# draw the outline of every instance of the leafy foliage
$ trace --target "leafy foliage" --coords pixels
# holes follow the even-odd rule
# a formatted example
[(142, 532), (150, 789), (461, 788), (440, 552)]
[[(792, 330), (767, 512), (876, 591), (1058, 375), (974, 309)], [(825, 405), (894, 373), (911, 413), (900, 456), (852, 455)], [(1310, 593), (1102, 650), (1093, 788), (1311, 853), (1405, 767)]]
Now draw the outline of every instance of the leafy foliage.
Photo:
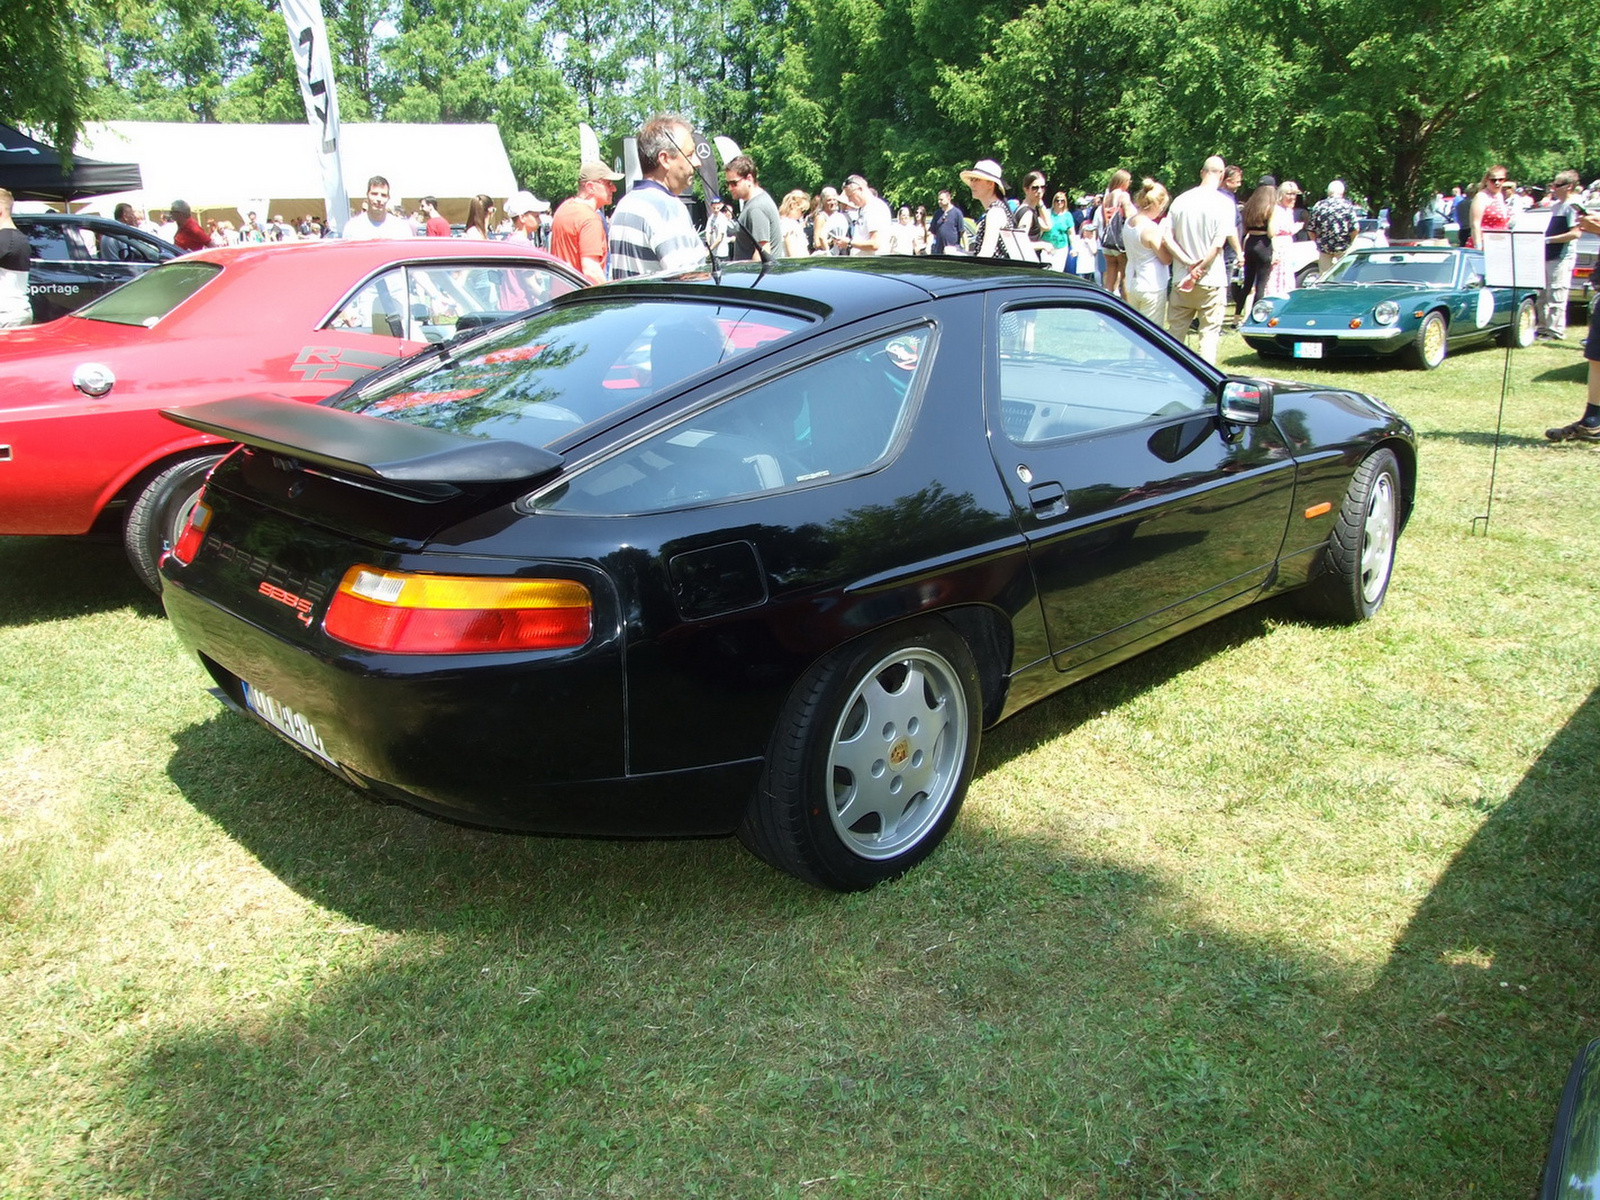
[[(892, 201), (925, 201), (976, 157), (997, 157), (1012, 177), (1037, 167), (1070, 191), (1096, 190), (1117, 166), (1185, 188), (1205, 154), (1221, 153), (1246, 171), (1301, 179), (1314, 195), (1335, 175), (1375, 206), (1391, 206), (1400, 222), (1426, 192), (1475, 181), (1491, 160), (1536, 183), (1565, 165), (1600, 174), (1600, 55), (1577, 13), (1520, 0), (1367, 0), (1154, 0), (1134, 7), (1109, 0), (983, 0), (959, 6), (928, 0), (624, 0), (602, 6), (571, 0), (324, 0), (345, 120), (494, 121), (521, 183), (547, 195), (570, 191), (580, 119), (596, 129), (610, 154), (652, 111), (683, 111), (707, 132), (728, 134), (754, 155), (771, 189), (812, 188), (861, 171)], [(21, 0), (26, 19), (4, 23), (0, 51), (13, 66), (0, 81), (0, 115), (44, 130), (66, 145), (86, 116), (215, 121), (297, 121), (301, 114), (277, 0)]]

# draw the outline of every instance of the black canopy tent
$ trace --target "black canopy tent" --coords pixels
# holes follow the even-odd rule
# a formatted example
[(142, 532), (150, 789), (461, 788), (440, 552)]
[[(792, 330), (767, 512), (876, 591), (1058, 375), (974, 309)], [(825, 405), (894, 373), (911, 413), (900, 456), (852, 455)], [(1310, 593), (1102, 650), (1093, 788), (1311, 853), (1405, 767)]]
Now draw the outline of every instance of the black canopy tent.
[(143, 185), (138, 164), (105, 163), (75, 156), (70, 168), (64, 167), (62, 157), (55, 149), (27, 137), (12, 127), (0, 124), (0, 186), (10, 190), (16, 199), (55, 201), (64, 203), (77, 198), (138, 189)]

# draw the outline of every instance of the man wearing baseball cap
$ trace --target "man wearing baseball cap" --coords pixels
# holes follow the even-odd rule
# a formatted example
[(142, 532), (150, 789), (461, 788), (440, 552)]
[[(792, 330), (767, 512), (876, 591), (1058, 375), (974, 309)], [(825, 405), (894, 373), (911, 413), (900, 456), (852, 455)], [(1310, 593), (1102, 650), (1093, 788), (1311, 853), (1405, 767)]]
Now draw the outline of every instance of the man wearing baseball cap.
[(612, 203), (615, 195), (615, 183), (624, 177), (596, 160), (582, 164), (579, 172), (577, 193), (558, 207), (553, 218), (549, 252), (574, 266), (591, 282), (602, 283), (607, 279), (608, 233), (600, 210)]

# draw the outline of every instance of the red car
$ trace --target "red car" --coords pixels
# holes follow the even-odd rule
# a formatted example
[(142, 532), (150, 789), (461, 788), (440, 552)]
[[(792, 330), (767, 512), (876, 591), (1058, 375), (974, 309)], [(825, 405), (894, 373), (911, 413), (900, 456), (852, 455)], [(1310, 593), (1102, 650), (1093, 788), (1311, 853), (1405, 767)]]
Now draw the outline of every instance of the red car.
[(326, 242), (213, 249), (165, 263), (60, 320), (0, 334), (0, 535), (71, 535), (120, 530), (131, 562), (146, 584), (159, 591), (158, 559), (182, 527), (199, 487), (227, 444), (162, 419), (158, 409), (251, 393), (315, 402), (376, 368), (584, 285), (584, 279), (564, 264), (530, 247), (474, 240), (417, 238), (410, 241)]

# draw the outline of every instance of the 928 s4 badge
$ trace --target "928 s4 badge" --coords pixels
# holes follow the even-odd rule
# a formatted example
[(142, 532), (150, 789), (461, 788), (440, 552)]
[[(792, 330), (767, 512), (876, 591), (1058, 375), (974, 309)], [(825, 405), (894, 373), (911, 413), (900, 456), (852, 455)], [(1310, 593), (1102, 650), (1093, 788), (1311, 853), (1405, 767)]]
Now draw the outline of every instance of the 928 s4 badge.
[(259, 594), (283, 604), (295, 610), (297, 619), (309, 627), (312, 621), (311, 610), (313, 602), (310, 598), (302, 597), (267, 581), (262, 581), (257, 589)]

